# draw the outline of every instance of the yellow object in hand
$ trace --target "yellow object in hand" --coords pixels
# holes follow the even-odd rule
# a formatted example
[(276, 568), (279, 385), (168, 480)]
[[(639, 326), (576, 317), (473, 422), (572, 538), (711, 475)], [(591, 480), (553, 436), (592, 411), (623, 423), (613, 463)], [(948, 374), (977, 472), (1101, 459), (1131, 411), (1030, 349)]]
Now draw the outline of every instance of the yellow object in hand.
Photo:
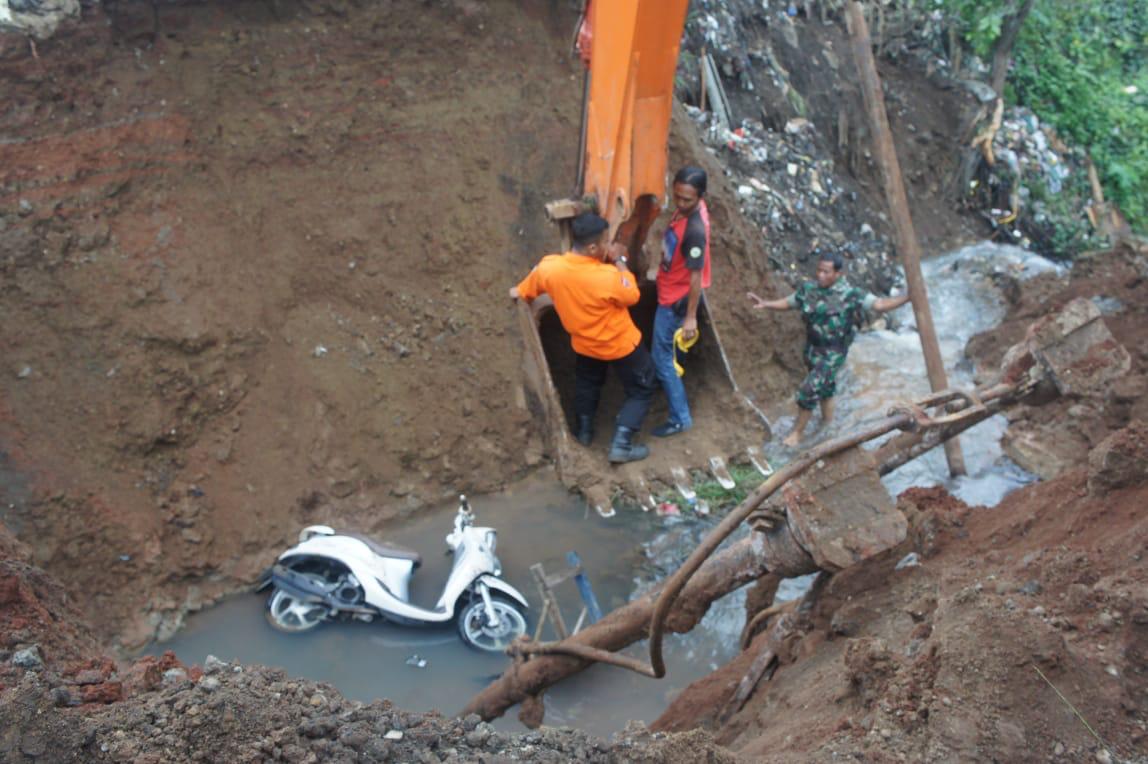
[(696, 331), (693, 336), (687, 339), (684, 334), (682, 329), (678, 328), (675, 332), (673, 337), (674, 345), (674, 357), (673, 362), (676, 373), (680, 377), (684, 376), (684, 369), (678, 360), (678, 352), (686, 353), (697, 343), (700, 334)]

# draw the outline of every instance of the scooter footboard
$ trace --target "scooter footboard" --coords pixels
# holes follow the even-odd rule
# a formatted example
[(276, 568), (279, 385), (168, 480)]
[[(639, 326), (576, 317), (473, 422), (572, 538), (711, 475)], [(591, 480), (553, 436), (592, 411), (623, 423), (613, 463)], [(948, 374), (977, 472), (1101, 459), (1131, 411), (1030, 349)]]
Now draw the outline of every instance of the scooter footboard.
[(274, 565), (270, 572), (270, 584), (299, 600), (333, 605), (330, 599), (332, 588), (324, 585), (305, 575), (282, 565)]

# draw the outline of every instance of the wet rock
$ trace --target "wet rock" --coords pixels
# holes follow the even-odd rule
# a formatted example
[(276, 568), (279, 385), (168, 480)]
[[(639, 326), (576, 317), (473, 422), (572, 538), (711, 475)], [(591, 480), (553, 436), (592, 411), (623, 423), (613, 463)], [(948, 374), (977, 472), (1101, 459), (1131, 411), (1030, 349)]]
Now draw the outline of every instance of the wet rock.
[(228, 664), (213, 655), (208, 655), (205, 660), (203, 667), (204, 673), (210, 675), (224, 671), (228, 668)]
[(16, 651), (11, 658), (11, 663), (14, 667), (38, 671), (44, 668), (44, 662), (38, 645), (31, 645), (33, 646)]
[(1148, 478), (1148, 424), (1142, 421), (1136, 421), (1106, 438), (1091, 451), (1088, 460), (1089, 468), (1088, 487), (1091, 494), (1095, 496), (1104, 495), (1112, 491), (1144, 483)]
[(176, 686), (188, 681), (188, 675), (186, 670), (180, 667), (167, 669), (162, 675), (162, 683), (166, 686)]

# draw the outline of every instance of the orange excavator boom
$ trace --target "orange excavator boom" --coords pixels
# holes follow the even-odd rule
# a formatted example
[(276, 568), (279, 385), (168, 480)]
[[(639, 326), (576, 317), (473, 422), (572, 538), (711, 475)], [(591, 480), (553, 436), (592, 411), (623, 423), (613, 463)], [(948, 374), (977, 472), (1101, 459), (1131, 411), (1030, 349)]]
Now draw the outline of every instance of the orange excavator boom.
[(579, 40), (583, 60), (589, 59), (589, 88), (583, 132), (584, 147), (582, 196), (595, 196), (600, 212), (610, 221), (613, 232), (634, 213), (637, 200), (647, 195), (656, 201), (650, 207), (655, 217), (665, 195), (668, 139), (676, 66), (689, 0), (589, 0)]

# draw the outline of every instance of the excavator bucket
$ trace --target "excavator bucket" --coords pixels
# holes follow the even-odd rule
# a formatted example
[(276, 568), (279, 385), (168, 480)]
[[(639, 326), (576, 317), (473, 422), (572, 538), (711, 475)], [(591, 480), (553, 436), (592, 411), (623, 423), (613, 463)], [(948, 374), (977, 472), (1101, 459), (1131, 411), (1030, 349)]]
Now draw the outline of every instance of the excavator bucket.
[[(611, 377), (604, 387), (595, 423), (596, 437), (592, 446), (584, 447), (571, 436), (575, 357), (569, 337), (545, 295), (530, 305), (518, 303), (519, 323), (525, 346), (525, 379), (531, 408), (547, 429), (547, 452), (554, 458), (560, 478), (569, 487), (582, 493), (601, 515), (611, 516), (616, 499), (654, 509), (657, 496), (676, 494), (705, 512), (705, 503), (698, 500), (692, 486), (700, 479), (729, 491), (735, 488), (727, 464), (751, 465), (764, 476), (771, 471), (758, 446), (770, 435), (768, 419), (734, 384), (708, 304), (699, 309), (699, 330), (701, 337), (684, 361), (686, 372), (684, 380), (694, 419), (693, 429), (661, 441), (649, 435), (650, 428), (666, 418), (664, 398), (658, 391), (641, 439), (650, 446), (651, 456), (643, 461), (614, 466), (607, 462), (607, 452), (616, 414), (624, 398), (620, 383)], [(652, 325), (655, 295), (651, 284), (643, 290), (642, 302), (631, 312), (647, 339)]]

